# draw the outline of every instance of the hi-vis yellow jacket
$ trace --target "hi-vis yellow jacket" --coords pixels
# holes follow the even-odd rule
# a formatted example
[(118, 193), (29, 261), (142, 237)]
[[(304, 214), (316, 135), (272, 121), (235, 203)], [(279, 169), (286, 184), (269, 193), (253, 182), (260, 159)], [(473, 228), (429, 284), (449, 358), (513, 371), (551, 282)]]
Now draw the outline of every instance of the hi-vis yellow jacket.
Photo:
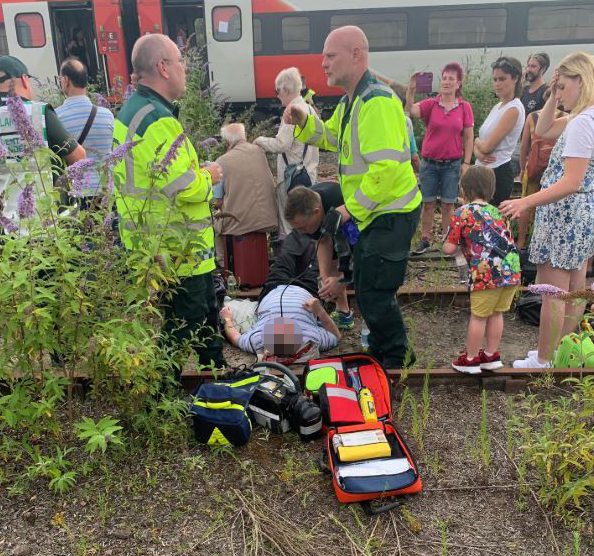
[(294, 135), (298, 140), (312, 144), (324, 149), (339, 152), (339, 179), (346, 207), (360, 230), (364, 230), (376, 217), (388, 213), (405, 213), (413, 211), (420, 205), (422, 199), (410, 160), (410, 147), (402, 104), (394, 95), (390, 88), (380, 83), (367, 71), (357, 86), (350, 106), (346, 95), (342, 98), (330, 119), (325, 122), (310, 114), (303, 128), (296, 126)]
[(174, 115), (174, 108), (169, 102), (150, 88), (141, 85), (124, 105), (115, 120), (114, 133), (114, 144), (123, 144), (130, 141), (139, 141), (114, 168), (114, 182), (116, 189), (116, 203), (120, 219), (120, 235), (125, 246), (129, 249), (139, 248), (138, 239), (142, 234), (163, 235), (163, 248), (161, 254), (167, 257), (181, 251), (186, 254), (185, 260), (175, 262), (178, 275), (184, 277), (204, 274), (215, 269), (214, 250), (214, 233), (209, 202), (212, 197), (212, 187), (210, 174), (200, 169), (197, 154), (188, 138), (184, 139), (166, 172), (155, 172), (155, 163), (159, 163), (173, 143), (183, 132), (182, 125)]

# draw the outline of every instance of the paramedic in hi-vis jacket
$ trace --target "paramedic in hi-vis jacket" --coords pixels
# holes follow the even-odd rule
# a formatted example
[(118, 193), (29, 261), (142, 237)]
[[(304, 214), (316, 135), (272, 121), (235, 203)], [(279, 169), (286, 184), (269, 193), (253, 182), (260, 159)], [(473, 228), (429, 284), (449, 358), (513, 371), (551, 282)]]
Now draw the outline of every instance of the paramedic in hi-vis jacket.
[[(339, 178), (345, 204), (338, 208), (344, 222), (352, 218), (362, 232), (354, 253), (354, 281), (357, 303), (370, 331), (369, 350), (386, 368), (400, 368), (414, 362), (414, 354), (408, 344), (404, 322), (395, 294), (404, 281), (410, 243), (419, 219), (421, 196), (410, 160), (409, 141), (402, 104), (389, 88), (376, 80), (368, 70), (368, 41), (362, 30), (354, 26), (345, 26), (332, 31), (325, 41), (322, 66), (329, 86), (341, 87), (346, 92), (329, 120), (325, 122), (306, 112), (298, 105), (289, 105), (284, 114), (285, 122), (296, 125), (295, 138), (328, 150), (337, 151), (339, 156)], [(338, 277), (324, 279), (319, 293), (323, 299), (333, 299), (339, 291)]]

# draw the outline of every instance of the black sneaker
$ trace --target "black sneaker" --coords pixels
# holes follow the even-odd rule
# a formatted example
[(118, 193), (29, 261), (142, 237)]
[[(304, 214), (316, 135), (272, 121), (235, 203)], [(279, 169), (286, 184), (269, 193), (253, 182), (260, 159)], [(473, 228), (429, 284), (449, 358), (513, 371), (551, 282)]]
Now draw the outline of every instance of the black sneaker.
[(431, 245), (429, 241), (426, 239), (421, 239), (414, 250), (410, 253), (413, 255), (419, 255), (423, 254), (428, 251)]

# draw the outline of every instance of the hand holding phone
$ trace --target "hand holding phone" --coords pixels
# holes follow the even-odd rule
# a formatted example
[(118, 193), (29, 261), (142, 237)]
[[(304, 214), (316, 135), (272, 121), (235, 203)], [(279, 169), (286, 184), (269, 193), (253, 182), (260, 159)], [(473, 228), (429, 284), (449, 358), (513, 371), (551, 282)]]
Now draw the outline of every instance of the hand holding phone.
[(433, 72), (419, 72), (415, 74), (416, 92), (419, 93), (431, 93), (433, 88)]

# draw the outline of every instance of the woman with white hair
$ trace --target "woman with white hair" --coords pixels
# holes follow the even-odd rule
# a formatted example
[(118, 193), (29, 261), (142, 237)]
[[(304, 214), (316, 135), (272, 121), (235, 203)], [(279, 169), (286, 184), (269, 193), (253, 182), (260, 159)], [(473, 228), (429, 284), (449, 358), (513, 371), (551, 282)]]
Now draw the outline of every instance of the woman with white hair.
[[(294, 138), (294, 125), (287, 124), (281, 119), (281, 123), (276, 137), (270, 138), (261, 136), (254, 140), (254, 144), (269, 152), (278, 153), (277, 160), (277, 193), (279, 224), (279, 239), (283, 239), (292, 230), (284, 217), (284, 208), (286, 203), (287, 189), (284, 179), (286, 164), (303, 164), (312, 184), (317, 182), (317, 169), (319, 161), (319, 148), (310, 145), (306, 146)], [(277, 96), (281, 102), (283, 109), (290, 104), (301, 103), (309, 113), (314, 113), (313, 108), (304, 101), (300, 94), (302, 83), (300, 72), (297, 68), (293, 67), (282, 70), (275, 79), (275, 87)]]

